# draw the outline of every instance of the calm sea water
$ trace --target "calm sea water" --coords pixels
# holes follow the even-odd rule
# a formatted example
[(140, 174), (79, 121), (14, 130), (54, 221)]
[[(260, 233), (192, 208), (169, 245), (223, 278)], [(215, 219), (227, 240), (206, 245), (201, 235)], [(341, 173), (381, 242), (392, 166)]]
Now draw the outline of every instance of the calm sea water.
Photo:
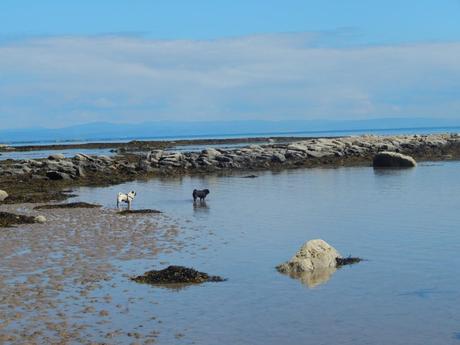
[[(127, 142), (133, 140), (170, 140), (193, 139), (207, 139), (212, 138), (217, 139), (261, 137), (279, 137), (283, 136), (298, 137), (331, 137), (369, 134), (382, 135), (423, 134), (446, 133), (453, 132), (457, 133), (460, 132), (460, 127), (437, 127), (435, 128), (406, 128), (384, 129), (348, 130), (326, 131), (309, 131), (289, 132), (261, 133), (251, 134), (225, 135), (215, 134), (207, 136), (182, 137), (142, 138), (130, 138), (129, 140), (123, 139), (110, 138), (102, 140), (72, 141), (65, 142), (71, 144), (81, 144), (93, 142)], [(73, 157), (77, 152), (94, 155), (105, 155), (110, 156), (114, 154), (110, 149), (69, 149), (65, 150), (45, 150), (22, 152), (0, 152), (0, 160), (11, 159), (34, 159), (45, 158), (52, 154), (61, 153), (68, 157)], [(199, 145), (188, 145), (174, 147), (172, 151), (195, 151), (202, 150), (205, 146)], [(26, 143), (12, 143), (13, 146), (34, 145), (50, 145), (58, 143), (66, 143), (64, 142), (49, 142), (31, 141)], [(240, 146), (245, 146), (251, 143), (243, 143), (245, 144), (221, 145), (207, 145), (205, 147), (226, 148), (232, 148)]]
[[(190, 239), (180, 253), (164, 254), (156, 260), (119, 263), (123, 273), (133, 275), (149, 269), (165, 267), (160, 262), (190, 266), (209, 273), (227, 277), (228, 281), (221, 283), (208, 283), (179, 290), (173, 290), (132, 283), (120, 274), (120, 289), (129, 290), (132, 296), (143, 296), (144, 300), (133, 306), (140, 318), (150, 311), (163, 321), (158, 342), (162, 344), (354, 344), (460, 344), (460, 181), (460, 162), (424, 163), (411, 170), (389, 170), (379, 171), (368, 168), (308, 169), (260, 173), (258, 178), (246, 179), (235, 176), (186, 177), (175, 179), (157, 179), (104, 188), (82, 188), (77, 191), (81, 200), (101, 203), (107, 207), (114, 207), (116, 192), (134, 190), (138, 193), (134, 208), (156, 208), (181, 220), (182, 237)], [(292, 256), (306, 240), (322, 238), (338, 249), (344, 255), (363, 256), (367, 261), (341, 269), (308, 286), (300, 281), (278, 273), (274, 267)], [(207, 188), (211, 190), (206, 206), (194, 207), (190, 196), (193, 188)], [(140, 322), (119, 318), (118, 323)], [(149, 302), (150, 298), (158, 303), (153, 307)], [(148, 321), (144, 321), (144, 327), (149, 327)], [(177, 332), (185, 334), (178, 339)], [(197, 237), (196, 228), (202, 229)]]

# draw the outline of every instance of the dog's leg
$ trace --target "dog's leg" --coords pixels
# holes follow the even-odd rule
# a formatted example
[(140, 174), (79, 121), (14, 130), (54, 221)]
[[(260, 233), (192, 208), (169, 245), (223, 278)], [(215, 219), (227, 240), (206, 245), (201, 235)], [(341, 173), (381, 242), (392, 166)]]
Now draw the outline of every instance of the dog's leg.
[(128, 199), (128, 210), (131, 210), (131, 200)]

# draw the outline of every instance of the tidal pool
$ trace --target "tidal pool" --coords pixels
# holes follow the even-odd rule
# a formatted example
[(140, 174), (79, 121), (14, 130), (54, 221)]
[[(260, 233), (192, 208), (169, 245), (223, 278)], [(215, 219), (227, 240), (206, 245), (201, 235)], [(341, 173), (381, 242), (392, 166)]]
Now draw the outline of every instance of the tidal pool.
[[(78, 188), (76, 200), (102, 204), (106, 210), (86, 210), (88, 217), (94, 217), (93, 212), (103, 212), (100, 231), (105, 237), (114, 235), (112, 226), (121, 238), (115, 247), (99, 239), (98, 244), (81, 241), (74, 244), (71, 250), (83, 257), (91, 246), (96, 264), (107, 264), (111, 277), (88, 289), (86, 302), (95, 307), (84, 314), (72, 314), (72, 309), (83, 308), (80, 299), (68, 307), (68, 323), (87, 324), (80, 332), (95, 343), (131, 343), (186, 344), (454, 344), (460, 343), (460, 274), (460, 233), (459, 229), (460, 185), (460, 162), (421, 163), (417, 168), (408, 170), (375, 170), (368, 168), (307, 169), (257, 173), (257, 178), (240, 178), (244, 175), (189, 177), (140, 181), (104, 188)], [(364, 257), (366, 261), (308, 279), (295, 279), (277, 272), (275, 266), (291, 257), (306, 240), (322, 237), (343, 254)], [(128, 278), (148, 270), (164, 268), (169, 264), (189, 266), (210, 274), (225, 277), (228, 281), (171, 289), (133, 283)], [(134, 208), (151, 208), (163, 211), (162, 215), (120, 217), (114, 214), (117, 192), (137, 191)], [(194, 188), (208, 188), (211, 192), (205, 205), (193, 204), (191, 195)], [(71, 217), (74, 211), (60, 214), (50, 210), (48, 215), (53, 222)], [(73, 287), (63, 283), (61, 295), (67, 296), (77, 293)], [(82, 229), (90, 242), (95, 240), (90, 229)], [(72, 225), (68, 224), (61, 234), (67, 238)], [(18, 247), (17, 255), (31, 255)], [(165, 226), (176, 230), (165, 233)], [(85, 252), (78, 253), (79, 243)], [(90, 223), (97, 228), (97, 219)], [(60, 250), (65, 250), (66, 245), (59, 245)], [(27, 268), (21, 268), (24, 277)]]

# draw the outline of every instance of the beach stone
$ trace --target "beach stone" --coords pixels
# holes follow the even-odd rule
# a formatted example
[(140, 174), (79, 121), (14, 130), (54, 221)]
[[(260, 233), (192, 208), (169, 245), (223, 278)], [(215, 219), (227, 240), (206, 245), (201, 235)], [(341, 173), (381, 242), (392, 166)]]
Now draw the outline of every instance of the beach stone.
[(51, 160), (56, 160), (65, 159), (65, 156), (62, 154), (53, 154), (49, 156), (48, 159)]
[(3, 190), (0, 190), (0, 201), (4, 201), (9, 196), (7, 192)]
[(284, 154), (280, 153), (273, 153), (273, 155), (271, 157), (271, 161), (275, 162), (282, 163), (286, 161), (286, 158)]
[(384, 151), (379, 153), (374, 156), (373, 162), (373, 166), (379, 168), (387, 168), (385, 167), (394, 168), (410, 168), (416, 166), (416, 161), (412, 157), (400, 153)]
[(40, 215), (35, 217), (34, 216), (34, 220), (36, 223), (40, 223), (42, 224), (46, 222), (46, 218), (42, 215)]
[(326, 269), (336, 267), (336, 259), (341, 257), (339, 252), (322, 239), (316, 239), (306, 242), (294, 256), (287, 262), (277, 266), (277, 270), (284, 273), (312, 272), (316, 270)]
[(147, 160), (152, 161), (159, 161), (163, 155), (164, 151), (162, 150), (153, 150), (147, 154)]
[(91, 160), (91, 157), (90, 157), (86, 155), (81, 153), (77, 153), (74, 157), (75, 160), (83, 161), (87, 160)]
[(221, 155), (221, 152), (213, 148), (208, 148), (202, 151), (203, 156), (204, 155), (211, 159), (215, 159), (214, 158)]

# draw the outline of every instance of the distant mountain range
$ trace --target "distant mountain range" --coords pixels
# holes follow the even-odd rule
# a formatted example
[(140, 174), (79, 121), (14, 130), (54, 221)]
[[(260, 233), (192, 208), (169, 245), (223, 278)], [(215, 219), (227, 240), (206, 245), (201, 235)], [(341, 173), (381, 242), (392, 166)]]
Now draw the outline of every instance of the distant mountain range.
[(187, 138), (232, 136), (277, 135), (284, 134), (289, 135), (305, 133), (337, 132), (337, 133), (350, 131), (369, 132), (381, 130), (403, 129), (460, 127), (460, 119), (401, 118), (381, 118), (369, 120), (316, 120), (282, 121), (216, 121), (194, 122), (176, 122), (168, 121), (139, 123), (135, 124), (122, 124), (98, 122), (72, 126), (57, 129), (39, 128), (0, 130), (0, 143), (28, 143), (74, 141), (114, 141), (118, 140)]

